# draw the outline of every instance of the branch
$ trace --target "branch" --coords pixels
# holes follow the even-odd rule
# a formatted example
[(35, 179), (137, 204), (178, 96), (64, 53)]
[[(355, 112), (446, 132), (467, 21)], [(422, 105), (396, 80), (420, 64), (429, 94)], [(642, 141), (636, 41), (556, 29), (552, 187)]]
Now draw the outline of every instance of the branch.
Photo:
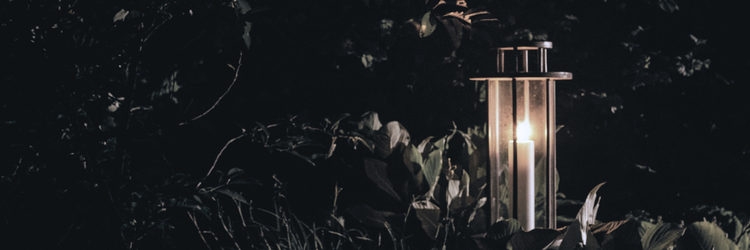
[(238, 78), (239, 72), (242, 65), (242, 62), (241, 64), (243, 54), (241, 51), (240, 54), (237, 66), (235, 69), (235, 74), (233, 80), (227, 89), (216, 101), (210, 108), (201, 114), (187, 121), (183, 122), (179, 124), (181, 126), (187, 124), (188, 122), (196, 120), (204, 116), (214, 109), (220, 102), (229, 92), (236, 82)]
[(201, 181), (196, 185), (196, 189), (200, 187), (201, 186), (203, 181), (210, 175), (215, 168), (220, 157), (228, 146), (233, 142), (249, 134), (245, 133), (243, 128), (243, 134), (240, 135), (228, 141), (220, 151), (216, 157), (211, 168), (210, 168), (205, 177), (203, 177)]

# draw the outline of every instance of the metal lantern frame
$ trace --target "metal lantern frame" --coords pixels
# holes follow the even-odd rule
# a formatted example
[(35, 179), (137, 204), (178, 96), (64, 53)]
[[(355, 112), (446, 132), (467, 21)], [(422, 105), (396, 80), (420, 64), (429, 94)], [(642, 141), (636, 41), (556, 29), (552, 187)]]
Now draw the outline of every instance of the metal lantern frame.
[[(547, 54), (553, 43), (545, 40), (536, 42), (512, 43), (492, 49), (494, 55), (485, 66), (493, 66), (484, 69), (470, 80), (487, 81), (487, 89), (489, 116), (489, 147), (490, 165), (488, 169), (490, 189), (489, 223), (493, 223), (506, 216), (522, 220), (518, 215), (528, 216), (528, 211), (519, 210), (519, 200), (528, 203), (528, 172), (518, 172), (530, 170), (519, 169), (519, 164), (531, 169), (532, 201), (537, 201), (537, 194), (541, 191), (545, 195), (543, 209), (538, 209), (537, 203), (533, 202), (533, 221), (526, 230), (532, 230), (536, 224), (543, 224), (542, 228), (556, 228), (556, 149), (555, 80), (572, 80), (572, 72), (547, 72)], [(530, 127), (531, 138), (519, 141), (519, 126), (523, 122)], [(532, 175), (538, 167), (546, 169), (543, 177)], [(537, 190), (537, 183), (534, 179), (543, 180), (542, 190)], [(506, 192), (509, 198), (507, 204), (502, 201)], [(519, 159), (519, 153), (533, 158)], [(542, 214), (539, 220), (535, 219), (540, 211)], [(519, 177), (527, 178), (527, 181), (520, 181)], [(501, 186), (506, 186), (507, 190), (502, 190)], [(527, 192), (522, 194), (518, 191)]]

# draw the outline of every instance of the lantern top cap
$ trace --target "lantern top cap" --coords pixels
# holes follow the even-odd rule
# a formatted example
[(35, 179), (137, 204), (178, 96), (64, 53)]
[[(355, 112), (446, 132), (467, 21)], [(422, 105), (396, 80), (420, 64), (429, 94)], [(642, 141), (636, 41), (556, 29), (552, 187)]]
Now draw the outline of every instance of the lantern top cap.
[(549, 49), (553, 48), (553, 43), (550, 41), (520, 41), (516, 42), (505, 43), (493, 49), (508, 50), (512, 50), (516, 49), (521, 50), (536, 50), (540, 48)]

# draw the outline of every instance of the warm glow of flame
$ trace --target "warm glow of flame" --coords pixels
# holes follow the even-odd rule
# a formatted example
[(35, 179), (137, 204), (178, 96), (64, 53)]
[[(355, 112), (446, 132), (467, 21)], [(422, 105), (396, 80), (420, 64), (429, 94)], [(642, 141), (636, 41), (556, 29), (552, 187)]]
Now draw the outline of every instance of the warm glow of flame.
[(523, 121), (525, 122), (518, 123), (517, 132), (517, 137), (519, 141), (524, 140), (529, 140), (531, 133), (531, 128), (529, 123), (527, 122), (529, 121)]

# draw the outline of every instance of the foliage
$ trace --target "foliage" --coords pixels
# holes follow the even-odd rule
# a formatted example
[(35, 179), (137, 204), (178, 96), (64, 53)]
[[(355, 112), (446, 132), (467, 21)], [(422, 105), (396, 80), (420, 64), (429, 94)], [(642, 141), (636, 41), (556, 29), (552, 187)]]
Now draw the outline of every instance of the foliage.
[[(119, 2), (114, 4), (63, 0), (59, 1), (10, 1), (0, 7), (3, 48), (2, 135), (3, 139), (0, 178), (0, 211), (4, 238), (29, 248), (97, 248), (157, 249), (204, 245), (208, 248), (407, 248), (408, 243), (429, 242), (425, 247), (459, 247), (474, 233), (483, 231), (484, 197), (486, 86), (468, 80), (487, 48), (509, 40), (554, 39), (557, 48), (550, 68), (575, 72), (577, 83), (560, 86), (560, 149), (600, 154), (601, 138), (618, 143), (618, 155), (606, 159), (629, 167), (646, 163), (648, 170), (684, 175), (667, 167), (689, 165), (691, 157), (653, 157), (650, 149), (633, 145), (673, 142), (689, 155), (706, 155), (682, 143), (696, 139), (683, 134), (695, 134), (715, 152), (723, 152), (726, 142), (747, 141), (728, 131), (747, 125), (730, 118), (746, 113), (740, 97), (743, 89), (715, 57), (732, 48), (707, 39), (706, 31), (675, 28), (691, 16), (679, 14), (692, 8), (672, 1), (493, 1), (256, 1), (242, 0)], [(747, 229), (735, 215), (718, 217), (722, 228), (744, 250), (749, 244)], [(278, 120), (280, 114), (310, 114), (313, 118), (375, 110), (392, 122), (383, 125), (373, 112), (354, 122), (344, 117), (315, 124), (301, 115)], [(599, 158), (560, 152), (564, 183), (598, 183), (598, 178), (576, 179), (574, 162), (562, 157), (595, 160)], [(690, 104), (680, 112), (674, 128), (663, 129), (673, 108), (653, 109), (666, 95), (669, 103)], [(560, 232), (534, 231), (509, 239), (519, 244), (529, 237), (549, 238)], [(679, 94), (689, 96), (718, 95), (722, 101), (701, 98), (704, 108)], [(713, 114), (726, 107), (739, 107), (731, 114)], [(653, 246), (671, 245), (652, 239)]]
[[(585, 221), (593, 221), (596, 217), (595, 207), (593, 203), (596, 198), (596, 192), (601, 184), (591, 191), (585, 205), (581, 208), (579, 215), (589, 215), (579, 217), (568, 227), (557, 229), (537, 229), (526, 232), (519, 230), (516, 221), (512, 219), (499, 222), (491, 226), (486, 238), (488, 242), (487, 247), (481, 249), (614, 249), (640, 249), (644, 250), (653, 249), (747, 249), (748, 229), (741, 226), (735, 231), (735, 226), (720, 228), (721, 222), (696, 221), (688, 225), (659, 221), (655, 224), (651, 222), (632, 218), (624, 220), (591, 224)], [(705, 210), (703, 205), (689, 210)], [(733, 212), (718, 208), (717, 210), (729, 214)], [(741, 234), (737, 237), (728, 237), (731, 233)], [(591, 215), (588, 211), (595, 211)]]

